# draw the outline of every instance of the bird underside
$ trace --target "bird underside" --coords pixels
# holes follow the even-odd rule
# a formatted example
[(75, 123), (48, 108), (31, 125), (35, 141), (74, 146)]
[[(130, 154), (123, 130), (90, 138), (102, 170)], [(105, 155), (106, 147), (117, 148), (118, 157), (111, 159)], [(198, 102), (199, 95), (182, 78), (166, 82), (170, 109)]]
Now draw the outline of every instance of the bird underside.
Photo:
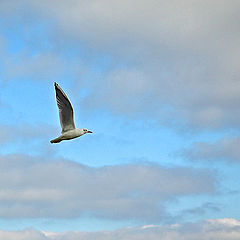
[(70, 140), (78, 137), (82, 135), (83, 134), (79, 134), (79, 131), (76, 129), (72, 129), (74, 130), (71, 130), (64, 132), (58, 137), (50, 141), (52, 143), (58, 143), (64, 140)]
[(69, 138), (63, 137), (62, 135), (50, 141), (52, 143), (59, 143), (64, 140), (70, 140), (78, 137), (80, 136), (76, 136)]

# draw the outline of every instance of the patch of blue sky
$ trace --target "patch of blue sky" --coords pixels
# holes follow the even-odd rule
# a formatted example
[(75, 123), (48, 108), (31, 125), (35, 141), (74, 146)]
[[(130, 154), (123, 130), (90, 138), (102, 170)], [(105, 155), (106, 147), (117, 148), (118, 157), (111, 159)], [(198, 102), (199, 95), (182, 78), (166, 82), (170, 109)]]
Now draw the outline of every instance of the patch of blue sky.
[[(187, 222), (193, 222), (210, 218), (219, 218), (224, 217), (227, 215), (223, 213), (223, 206), (220, 202), (216, 201), (213, 196), (205, 195), (196, 195), (192, 196), (185, 196), (179, 197), (173, 201), (169, 202), (165, 205), (168, 209), (169, 213), (172, 217), (170, 220), (176, 223), (180, 221)], [(212, 210), (211, 207), (207, 208), (208, 205), (212, 206)], [(211, 204), (214, 202), (214, 205)]]
[(31, 50), (27, 52), (31, 55), (35, 54), (37, 50), (40, 50), (49, 49), (50, 45), (48, 39), (46, 36), (47, 31), (49, 31), (47, 25), (42, 22), (36, 21), (32, 21), (25, 19), (17, 19), (16, 21), (10, 22), (5, 23), (4, 19), (2, 18), (0, 22), (0, 33), (6, 40), (8, 44), (6, 49), (9, 53), (14, 54), (18, 53), (18, 52), (23, 49), (27, 50), (25, 49)]
[(214, 195), (188, 196), (183, 196), (178, 198), (177, 201), (169, 202), (166, 206), (172, 216), (175, 217), (175, 221), (178, 222), (179, 220), (187, 222), (191, 222), (207, 219), (227, 218), (230, 216), (234, 218), (239, 219), (240, 212), (236, 208), (240, 195), (239, 193), (235, 192), (230, 193), (218, 194)]
[(110, 230), (114, 230), (122, 227), (129, 226), (138, 225), (130, 221), (116, 221), (100, 219), (95, 218), (91, 217), (84, 217), (80, 218), (65, 219), (49, 218), (33, 218), (27, 219), (29, 218), (19, 219), (4, 219), (0, 218), (1, 230), (22, 230), (28, 228), (33, 228), (38, 230), (47, 231), (59, 232), (70, 231), (91, 231)]
[[(172, 129), (161, 126), (146, 116), (141, 119), (137, 119), (129, 121), (127, 116), (116, 116), (110, 112), (95, 111), (90, 114), (86, 114), (71, 95), (69, 95), (74, 107), (76, 126), (80, 128), (84, 127), (93, 131), (94, 135), (86, 135), (79, 139), (67, 142), (63, 142), (64, 148), (59, 145), (53, 145), (49, 147), (55, 149), (57, 155), (72, 160), (93, 166), (97, 166), (109, 164), (114, 164), (144, 161), (155, 162), (166, 165), (188, 164), (179, 156), (176, 153), (184, 147), (189, 147), (194, 141), (203, 141), (214, 142), (223, 135), (218, 132), (214, 133), (189, 134), (179, 133)], [(0, 121), (3, 124), (18, 126), (27, 124), (30, 126), (37, 126), (40, 124), (46, 124), (54, 129), (57, 136), (61, 131), (53, 86), (51, 82), (41, 82), (25, 80), (17, 82), (10, 81), (4, 86), (4, 90), (1, 94), (1, 99), (4, 105), (0, 110), (2, 116)], [(24, 152), (27, 148), (20, 143), (14, 143), (9, 146), (5, 146), (5, 152), (11, 153), (18, 151)], [(35, 139), (30, 145), (39, 143), (39, 140)], [(65, 82), (66, 92), (68, 94), (67, 88), (70, 83)], [(32, 151), (27, 151), (37, 154), (36, 146)], [(83, 96), (88, 93), (83, 91)], [(46, 137), (47, 145), (49, 143)]]
[[(240, 215), (240, 211), (236, 209), (240, 197), (239, 186), (240, 182), (239, 177), (240, 166), (236, 163), (231, 163), (219, 161), (216, 159), (208, 162), (204, 161), (205, 160), (188, 163), (195, 167), (199, 167), (207, 169), (211, 171), (217, 177), (216, 186), (216, 192), (212, 194), (203, 195), (197, 196), (183, 196), (178, 198), (178, 201), (168, 202), (167, 207), (172, 215), (179, 215), (184, 209), (187, 210), (195, 209), (202, 210), (197, 214), (197, 210), (194, 215), (189, 214), (185, 215), (185, 221), (196, 221), (206, 219), (227, 218), (230, 216), (234, 218), (238, 219)], [(205, 203), (214, 203), (213, 206), (217, 208), (217, 210), (205, 209), (205, 211), (203, 207)], [(194, 211), (191, 212), (194, 213)]]
[(10, 81), (5, 85), (3, 87), (4, 91), (1, 92), (1, 97), (3, 104), (3, 106), (0, 111), (2, 112), (1, 123), (4, 124), (19, 126), (25, 123), (32, 125), (42, 123), (48, 124), (52, 121), (55, 116), (55, 112), (53, 111), (55, 108), (55, 101), (50, 101), (55, 98), (53, 94), (53, 86), (51, 90), (49, 84), (45, 85), (39, 82), (35, 82), (24, 80), (18, 82)]
[[(221, 137), (219, 133), (213, 134), (207, 133), (197, 134), (183, 134), (177, 133), (173, 130), (159, 125), (146, 117), (143, 119), (137, 119), (133, 121), (128, 121), (127, 117), (118, 117), (106, 112), (100, 112), (96, 111), (93, 113), (85, 115), (85, 112), (72, 100), (75, 111), (75, 118), (76, 126), (80, 128), (84, 127), (93, 131), (94, 135), (86, 135), (79, 139), (67, 142), (63, 142), (64, 149), (59, 145), (50, 146), (56, 149), (58, 155), (76, 161), (89, 164), (95, 166), (116, 163), (116, 164), (135, 161), (151, 161), (169, 165), (176, 165), (185, 162), (179, 157), (174, 154), (181, 148), (190, 146), (194, 141), (215, 140)], [(55, 99), (55, 95), (53, 85), (49, 83), (45, 84), (38, 82), (27, 81), (15, 82), (10, 81), (4, 88), (1, 97), (5, 106), (0, 109), (2, 117), (0, 121), (4, 124), (19, 126), (26, 124), (30, 126), (36, 126), (40, 124), (46, 124), (54, 128), (57, 135), (61, 131)], [(18, 150), (22, 149), (19, 146)]]
[(191, 145), (193, 140), (192, 137), (188, 137), (177, 134), (171, 129), (160, 127), (156, 124), (150, 124), (151, 121), (137, 120), (130, 123), (110, 115), (106, 116), (106, 114), (87, 118), (79, 122), (80, 126), (87, 128), (93, 131), (93, 135), (88, 135), (84, 136), (78, 140), (69, 142), (64, 142), (64, 149), (60, 146), (53, 146), (56, 148), (59, 155), (82, 163), (86, 163), (95, 166), (110, 164), (115, 164), (137, 162), (153, 162), (169, 166), (176, 166), (185, 160), (173, 153), (178, 151), (182, 148)]

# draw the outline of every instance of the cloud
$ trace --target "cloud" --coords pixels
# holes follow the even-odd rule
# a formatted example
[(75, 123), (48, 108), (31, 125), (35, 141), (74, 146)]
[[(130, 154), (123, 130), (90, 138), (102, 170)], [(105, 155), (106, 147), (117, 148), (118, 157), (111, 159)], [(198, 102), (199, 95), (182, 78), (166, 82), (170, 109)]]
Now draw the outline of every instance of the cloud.
[(222, 1), (173, 1), (169, 2), (163, 1), (111, 1), (107, 0), (86, 2), (72, 0), (71, 3), (64, 1), (35, 1), (33, 5), (36, 11), (40, 12), (45, 18), (54, 19), (55, 27), (62, 36), (70, 36), (77, 41), (86, 42), (90, 48), (103, 51), (120, 59), (122, 68), (116, 65), (116, 69), (111, 69), (96, 86), (84, 103), (91, 102), (96, 108), (100, 106), (122, 114), (141, 112), (157, 119), (162, 122), (172, 122), (173, 116), (175, 121), (190, 124), (198, 128), (219, 128), (228, 126), (235, 127), (239, 126), (240, 118), (240, 113), (238, 105), (240, 85), (238, 81), (240, 70), (238, 62), (240, 51), (238, 42), (239, 36), (239, 3), (234, 0), (226, 2)]
[[(128, 114), (135, 116), (143, 115), (156, 119), (162, 124), (175, 124), (179, 126), (189, 124), (196, 129), (208, 128), (213, 129), (239, 127), (240, 117), (240, 111), (237, 103), (240, 101), (240, 85), (238, 79), (240, 75), (240, 68), (238, 62), (240, 54), (239, 41), (239, 2), (234, 0), (227, 1), (193, 1), (185, 0), (180, 2), (176, 0), (168, 2), (151, 0), (147, 1), (128, 0), (120, 1), (79, 1), (75, 0), (47, 1), (32, 1), (26, 0), (14, 5), (13, 9), (11, 4), (6, 1), (1, 2), (2, 11), (10, 19), (15, 19), (15, 16), (22, 16), (22, 21), (31, 22), (29, 19), (41, 22), (51, 30), (45, 34), (51, 41), (50, 53), (43, 54), (29, 59), (25, 64), (16, 65), (13, 72), (27, 74), (26, 66), (30, 65), (34, 71), (30, 74), (31, 78), (36, 78), (35, 69), (40, 78), (56, 77), (55, 73), (63, 74), (62, 68), (69, 64), (62, 58), (55, 58), (56, 50), (53, 46), (59, 45), (58, 51), (75, 48), (80, 45), (85, 47), (92, 58), (96, 57), (93, 52), (98, 56), (110, 56), (112, 66), (106, 69), (100, 81), (92, 79), (89, 82), (90, 90), (83, 103), (89, 110), (101, 108), (128, 116)], [(86, 61), (80, 54), (79, 59)], [(39, 44), (43, 42), (36, 39)]]
[(24, 1), (20, 4), (16, 1), (11, 2), (11, 4), (1, 0), (0, 7), (0, 12), (2, 15), (0, 24), (1, 30), (2, 28), (0, 39), (0, 59), (2, 63), (1, 79), (2, 82), (13, 80), (17, 81), (24, 80), (53, 81), (65, 78), (73, 79), (77, 78), (79, 79), (78, 75), (88, 72), (88, 67), (77, 54), (78, 48), (64, 47), (53, 38), (53, 32), (38, 16), (37, 12), (34, 12), (34, 16), (31, 14), (33, 9), (29, 8)]
[(9, 155), (0, 157), (0, 217), (5, 218), (47, 217), (60, 218), (73, 218), (88, 215), (100, 218), (122, 220), (132, 219), (137, 221), (150, 222), (159, 222), (169, 217), (164, 205), (168, 201), (175, 199), (181, 196), (208, 194), (215, 194), (216, 190), (216, 181), (214, 176), (208, 170), (199, 170), (188, 168), (167, 168), (154, 164), (143, 165), (137, 164), (110, 166), (95, 168), (90, 167), (73, 162), (62, 160), (56, 160), (35, 158), (24, 155)]
[(140, 227), (134, 227), (124, 228), (112, 231), (86, 232), (77, 232), (79, 231), (58, 233), (51, 232), (37, 231), (33, 229), (28, 229), (20, 231), (0, 231), (0, 235), (1, 239), (10, 240), (32, 239), (33, 240), (75, 240), (79, 239), (92, 240), (96, 239), (103, 240), (118, 240), (122, 239), (129, 240), (142, 240), (146, 239), (151, 240), (159, 240), (157, 239), (166, 240), (227, 240), (238, 240), (240, 237), (240, 222), (235, 219), (225, 218), (227, 219), (211, 219), (199, 222), (193, 223), (189, 223), (159, 226), (155, 225), (148, 225)]
[[(3, 81), (27, 79), (33, 80), (44, 81), (52, 81), (66, 77), (75, 79), (76, 75), (87, 71), (87, 66), (83, 62), (79, 60), (77, 61), (73, 59), (69, 60), (63, 59), (65, 58), (53, 51), (43, 50), (37, 53), (33, 53), (34, 49), (29, 49), (25, 44), (19, 53), (11, 53), (7, 51), (2, 52), (0, 56), (4, 67), (4, 71), (1, 75)], [(39, 51), (39, 49), (36, 50)]]
[(26, 123), (23, 125), (18, 126), (14, 125), (7, 125), (1, 124), (0, 127), (1, 137), (0, 142), (0, 146), (4, 144), (10, 143), (14, 143), (19, 142), (24, 140), (25, 142), (29, 140), (30, 141), (47, 137), (49, 139), (51, 134), (54, 134), (54, 130), (51, 126), (44, 124), (31, 125)]
[(17, 231), (1, 231), (0, 229), (0, 238), (6, 240), (24, 240), (28, 239), (37, 240), (48, 240), (52, 238), (50, 238), (45, 236), (45, 234), (40, 232), (33, 229), (25, 229), (27, 230)]
[(50, 78), (51, 79), (57, 79), (62, 75), (64, 74), (64, 70), (67, 63), (65, 62), (57, 56), (52, 55), (54, 54), (46, 53), (40, 53), (42, 54), (37, 54), (33, 56), (20, 55), (19, 54), (18, 59), (11, 60), (13, 59), (9, 59), (9, 61), (5, 61), (5, 68), (8, 72), (7, 77), (8, 79), (19, 78), (24, 77), (25, 78), (45, 80)]
[(221, 210), (219, 206), (219, 205), (209, 202), (205, 202), (207, 203), (203, 203), (201, 206), (193, 208), (187, 209), (184, 210), (180, 212), (179, 217), (184, 217), (184, 219), (188, 219), (188, 216), (195, 215), (204, 215), (210, 211), (216, 212), (220, 212)]
[(212, 143), (204, 142), (198, 142), (194, 144), (193, 144), (191, 148), (183, 150), (181, 154), (188, 159), (193, 161), (197, 160), (210, 161), (222, 161), (239, 162), (240, 160), (240, 149), (239, 151), (240, 138), (238, 137), (232, 138), (226, 137)]

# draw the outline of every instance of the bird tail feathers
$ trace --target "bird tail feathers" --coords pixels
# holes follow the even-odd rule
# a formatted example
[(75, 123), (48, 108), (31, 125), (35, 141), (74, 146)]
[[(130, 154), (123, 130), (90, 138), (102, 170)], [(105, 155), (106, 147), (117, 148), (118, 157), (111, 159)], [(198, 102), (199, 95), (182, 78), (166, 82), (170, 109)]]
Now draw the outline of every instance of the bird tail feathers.
[(59, 137), (57, 138), (56, 138), (50, 141), (50, 143), (58, 143), (62, 141), (63, 140)]

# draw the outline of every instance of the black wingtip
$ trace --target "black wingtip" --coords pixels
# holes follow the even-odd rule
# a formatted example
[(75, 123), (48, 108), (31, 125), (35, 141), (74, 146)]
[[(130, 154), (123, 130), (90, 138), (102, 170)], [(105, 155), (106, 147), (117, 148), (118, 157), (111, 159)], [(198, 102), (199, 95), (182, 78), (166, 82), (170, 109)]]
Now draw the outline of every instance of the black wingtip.
[(54, 85), (55, 89), (59, 89), (59, 86), (57, 82), (54, 82)]

